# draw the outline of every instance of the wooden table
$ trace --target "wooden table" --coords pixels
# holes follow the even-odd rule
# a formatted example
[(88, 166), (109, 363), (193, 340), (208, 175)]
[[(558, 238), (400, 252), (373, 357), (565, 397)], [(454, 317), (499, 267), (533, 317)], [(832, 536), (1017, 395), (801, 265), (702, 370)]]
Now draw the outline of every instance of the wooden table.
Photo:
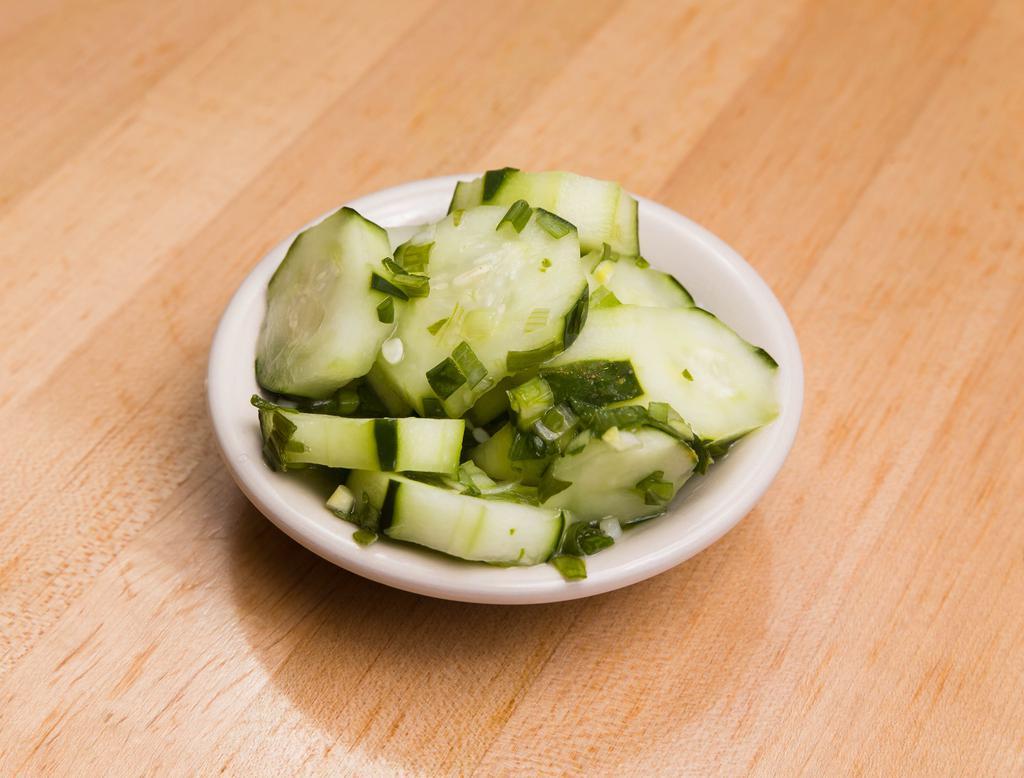
[[(482, 775), (1021, 775), (1024, 765), (1024, 7), (1019, 0), (651, 2), (359, 2), (85, 2), (5, 0), (0, 15), (0, 338), (3, 519), (0, 523), (0, 774)], [(344, 200), (409, 179), (503, 165), (569, 169), (615, 179), (704, 223), (744, 253), (774, 288), (795, 323), (807, 363), (807, 400), (801, 433), (780, 477), (752, 514), (712, 549), (656, 579), (591, 600), (537, 607), (483, 607), (435, 601), (384, 588), (337, 569), (287, 539), (249, 506), (218, 461), (206, 415), (203, 382), (207, 350), (221, 309), (258, 257), (297, 225)]]

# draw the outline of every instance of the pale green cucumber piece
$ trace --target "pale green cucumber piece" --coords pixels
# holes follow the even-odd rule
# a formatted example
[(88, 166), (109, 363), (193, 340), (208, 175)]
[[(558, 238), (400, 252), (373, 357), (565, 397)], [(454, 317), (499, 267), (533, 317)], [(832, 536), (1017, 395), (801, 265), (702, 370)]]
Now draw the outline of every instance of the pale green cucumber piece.
[(256, 372), (259, 385), (275, 393), (324, 399), (353, 379), (369, 372), (380, 346), (395, 325), (379, 321), (377, 307), (386, 296), (370, 289), (371, 275), (391, 252), (388, 237), (383, 229), (346, 206), (297, 236), (268, 284), (267, 309), (257, 344)]
[[(368, 477), (354, 470), (346, 484), (358, 501), (364, 493), (379, 513), (379, 530), (392, 539), (418, 544), (463, 559), (505, 565), (531, 565), (544, 562), (552, 555), (560, 539), (564, 523), (562, 512), (504, 500), (496, 500), (463, 495), (456, 491), (392, 474), (372, 474)], [(380, 485), (385, 479), (386, 486), (383, 490)]]
[(449, 474), (457, 471), (465, 425), (463, 419), (441, 419), (401, 418), (363, 419), (302, 412), (273, 404), (254, 396), (253, 403), (258, 409), (265, 456), (269, 464), (277, 470), (297, 469), (310, 465), (332, 468), (420, 472)]
[(554, 356), (576, 337), (587, 313), (587, 288), (578, 254), (578, 243), (574, 229), (556, 238), (536, 221), (544, 214), (522, 207), (484, 206), (452, 214), (413, 238), (411, 245), (432, 244), (429, 254), (430, 293), (404, 303), (393, 338), (401, 347), (383, 349), (377, 364), (393, 389), (420, 415), (460, 417), (505, 377)]
[(713, 315), (699, 308), (655, 308), (623, 305), (591, 311), (584, 331), (571, 348), (552, 361), (551, 366), (587, 359), (629, 359), (645, 394), (619, 404), (646, 405), (651, 402), (667, 403), (686, 420), (700, 438), (711, 442), (733, 440), (771, 421), (778, 415), (775, 380), (777, 364), (768, 353), (744, 340)]
[(545, 209), (572, 223), (578, 229), (581, 248), (585, 252), (600, 248), (606, 243), (620, 255), (639, 256), (637, 201), (615, 182), (595, 179), (568, 172), (552, 171), (529, 173), (510, 168), (487, 172), (482, 178), (457, 184), (450, 206), (450, 212), (483, 204), (510, 205), (521, 198), (532, 206)]
[(584, 264), (588, 269), (588, 279), (592, 300), (597, 301), (601, 296), (599, 289), (603, 288), (612, 293), (620, 304), (656, 307), (690, 307), (694, 305), (693, 297), (673, 276), (649, 266), (638, 264), (635, 259), (626, 257), (618, 259), (600, 259), (602, 252), (593, 252), (583, 258)]
[(589, 521), (613, 516), (625, 524), (663, 514), (672, 498), (694, 471), (697, 457), (687, 444), (660, 430), (644, 427), (633, 431), (607, 431), (603, 438), (592, 436), (580, 452), (554, 459), (549, 477), (569, 485), (545, 501), (543, 507), (562, 508), (571, 512), (574, 520)]

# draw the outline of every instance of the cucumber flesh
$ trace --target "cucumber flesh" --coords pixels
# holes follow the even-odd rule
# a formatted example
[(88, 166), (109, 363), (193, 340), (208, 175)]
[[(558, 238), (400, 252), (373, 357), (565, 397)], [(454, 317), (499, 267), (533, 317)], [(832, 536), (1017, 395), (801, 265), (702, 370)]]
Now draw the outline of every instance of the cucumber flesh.
[(555, 238), (545, 227), (543, 212), (534, 212), (524, 205), (514, 216), (518, 224), (505, 219), (515, 208), (484, 206), (454, 213), (415, 237), (407, 246), (430, 246), (427, 270), (431, 279), (429, 295), (405, 302), (393, 340), (402, 343), (397, 357), (384, 352), (378, 362), (380, 371), (397, 393), (421, 415), (461, 416), (502, 379), (530, 361), (550, 358), (575, 338), (586, 312), (587, 287), (580, 262), (577, 235), (572, 229)]
[(275, 470), (297, 469), (311, 465), (333, 468), (372, 470), (407, 471), (448, 474), (458, 470), (465, 423), (462, 419), (441, 419), (401, 418), (363, 419), (302, 412), (275, 405), (254, 396), (253, 403), (258, 408), (265, 457)]
[(538, 460), (511, 461), (509, 454), (513, 439), (513, 429), (511, 424), (505, 424), (487, 440), (473, 448), (471, 454), (471, 460), (496, 481), (518, 481), (527, 485), (537, 485), (547, 462)]
[(257, 344), (256, 373), (260, 386), (275, 393), (324, 399), (346, 383), (369, 372), (380, 346), (395, 325), (379, 321), (377, 307), (385, 295), (370, 290), (371, 274), (391, 252), (387, 232), (350, 208), (343, 208), (297, 236), (268, 284), (266, 313)]
[(627, 256), (639, 256), (637, 201), (616, 183), (558, 171), (528, 173), (511, 168), (489, 171), (481, 178), (457, 184), (450, 207), (450, 211), (486, 204), (510, 205), (521, 198), (534, 207), (543, 208), (560, 216), (577, 227), (583, 252), (599, 249), (607, 242), (614, 251)]
[(586, 327), (572, 347), (552, 361), (552, 366), (588, 359), (629, 359), (645, 394), (622, 404), (667, 403), (688, 422), (698, 436), (707, 441), (731, 441), (771, 421), (778, 413), (775, 382), (777, 365), (768, 353), (744, 340), (713, 315), (699, 308), (654, 308), (622, 305), (591, 311)]
[(598, 290), (604, 288), (613, 294), (615, 299), (621, 304), (657, 307), (692, 307), (694, 303), (692, 296), (672, 275), (641, 264), (632, 258), (601, 259), (603, 252), (592, 252), (583, 258), (584, 265), (588, 268), (588, 279), (592, 299), (597, 300), (601, 296)]
[(417, 544), (463, 559), (505, 565), (534, 565), (545, 561), (555, 552), (564, 524), (562, 511), (505, 501), (469, 496), (444, 488), (388, 473), (363, 473), (353, 470), (346, 485), (358, 504), (364, 498), (379, 514), (378, 530), (393, 539)]
[(550, 477), (570, 485), (545, 501), (542, 506), (569, 510), (575, 520), (590, 521), (612, 516), (626, 524), (665, 513), (669, 502), (694, 471), (697, 459), (692, 449), (684, 443), (660, 430), (642, 427), (636, 431), (607, 434), (602, 438), (593, 436), (579, 453), (563, 456), (553, 461)]

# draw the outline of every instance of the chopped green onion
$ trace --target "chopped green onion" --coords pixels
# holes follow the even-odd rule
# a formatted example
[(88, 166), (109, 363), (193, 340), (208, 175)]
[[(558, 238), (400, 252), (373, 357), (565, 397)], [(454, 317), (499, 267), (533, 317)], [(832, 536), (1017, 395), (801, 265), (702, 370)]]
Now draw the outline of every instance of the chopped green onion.
[(430, 242), (421, 244), (414, 244), (406, 243), (400, 246), (396, 249), (395, 258), (401, 265), (406, 270), (410, 272), (423, 272), (427, 267), (429, 262), (429, 258), (434, 242)]
[(578, 522), (569, 525), (566, 529), (561, 542), (561, 551), (564, 555), (576, 557), (594, 554), (615, 544), (614, 538), (604, 531), (598, 520), (590, 522)]
[(460, 224), (464, 213), (464, 209), (459, 209), (452, 212), (453, 226), (457, 228)]
[(525, 429), (545, 411), (554, 404), (554, 395), (549, 384), (543, 378), (535, 377), (528, 381), (507, 391), (510, 408), (517, 415), (521, 430)]
[(466, 341), (461, 341), (452, 352), (452, 358), (464, 376), (470, 388), (476, 387), (487, 375), (487, 370)]
[(643, 269), (647, 268), (651, 265), (647, 260), (642, 257), (637, 257), (635, 260), (636, 267)]
[(392, 296), (388, 296), (377, 305), (377, 317), (380, 322), (389, 324), (394, 322), (394, 304)]
[(544, 257), (540, 264), (540, 272), (544, 272), (552, 266), (550, 259)]
[(466, 377), (452, 357), (448, 357), (426, 372), (427, 381), (436, 394), (443, 400), (448, 398), (458, 389), (466, 383)]
[(370, 286), (372, 290), (378, 291), (402, 300), (408, 300), (409, 296), (401, 289), (375, 272), (371, 276), (371, 282)]
[(561, 217), (542, 208), (536, 209), (536, 223), (550, 235), (557, 240), (576, 230), (575, 226)]
[(568, 556), (556, 556), (550, 561), (562, 575), (566, 580), (581, 580), (587, 578), (586, 567), (584, 560), (578, 557)]
[(447, 418), (442, 402), (435, 397), (428, 396), (421, 399), (424, 416), (430, 418)]
[(509, 351), (506, 360), (507, 369), (511, 372), (515, 372), (539, 365), (557, 355), (562, 349), (562, 344), (554, 341), (534, 349), (522, 351)]
[(674, 493), (674, 488), (672, 482), (664, 480), (664, 472), (658, 469), (636, 483), (634, 488), (644, 499), (645, 505), (665, 505), (670, 501)]
[(692, 375), (688, 369), (684, 369), (682, 372), (682, 376), (687, 380), (692, 382), (694, 380)]
[(366, 546), (372, 544), (378, 539), (378, 535), (374, 532), (363, 529), (358, 529), (352, 534), (353, 540), (360, 545)]
[(428, 332), (433, 335), (436, 335), (449, 319), (448, 316), (444, 318), (440, 319), (428, 326)]
[(410, 297), (426, 297), (429, 293), (429, 277), (421, 274), (412, 274), (390, 257), (386, 257), (382, 261), (385, 267), (392, 275), (391, 282)]
[(497, 225), (496, 229), (500, 228), (502, 224), (507, 223), (511, 224), (517, 233), (521, 233), (524, 228), (529, 221), (533, 211), (529, 204), (524, 200), (520, 199), (513, 203)]
[(620, 255), (616, 252), (612, 250), (611, 246), (607, 243), (603, 243), (601, 261), (617, 261), (620, 259)]
[(550, 314), (550, 309), (546, 308), (534, 308), (526, 320), (524, 327), (524, 333), (530, 333), (541, 329), (547, 324)]

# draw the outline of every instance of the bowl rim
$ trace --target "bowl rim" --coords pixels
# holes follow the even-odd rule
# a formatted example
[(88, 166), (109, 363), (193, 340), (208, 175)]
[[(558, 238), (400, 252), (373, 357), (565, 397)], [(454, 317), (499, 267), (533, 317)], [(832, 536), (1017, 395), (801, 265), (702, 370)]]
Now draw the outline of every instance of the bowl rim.
[[(376, 582), (418, 594), (464, 602), (498, 604), (534, 604), (582, 598), (628, 586), (668, 570), (704, 550), (733, 528), (765, 493), (782, 466), (795, 439), (802, 412), (804, 388), (803, 362), (795, 332), (780, 302), (759, 274), (731, 247), (708, 230), (670, 208), (635, 194), (641, 212), (672, 223), (727, 265), (736, 281), (746, 286), (747, 293), (756, 298), (776, 330), (781, 347), (772, 346), (778, 361), (786, 366), (788, 380), (779, 388), (781, 413), (771, 426), (776, 428), (769, 448), (749, 471), (732, 499), (714, 507), (701, 522), (699, 532), (691, 531), (661, 547), (578, 581), (566, 582), (552, 569), (553, 576), (527, 583), (464, 581), (429, 578), (386, 552), (372, 553), (350, 541), (343, 542), (282, 498), (270, 483), (274, 473), (267, 468), (241, 468), (248, 455), (237, 448), (227, 407), (240, 401), (228, 388), (228, 355), (240, 334), (243, 316), (253, 296), (262, 295), (270, 273), (295, 235), (337, 210), (333, 209), (300, 227), (266, 252), (234, 292), (221, 317), (212, 339), (207, 370), (207, 405), (221, 457), (239, 488), (259, 511), (294, 540), (334, 564)], [(421, 179), (385, 188), (344, 203), (362, 212), (393, 209), (400, 213), (402, 204), (450, 193), (455, 183), (482, 175), (470, 173)], [(507, 568), (487, 568), (497, 573)]]

